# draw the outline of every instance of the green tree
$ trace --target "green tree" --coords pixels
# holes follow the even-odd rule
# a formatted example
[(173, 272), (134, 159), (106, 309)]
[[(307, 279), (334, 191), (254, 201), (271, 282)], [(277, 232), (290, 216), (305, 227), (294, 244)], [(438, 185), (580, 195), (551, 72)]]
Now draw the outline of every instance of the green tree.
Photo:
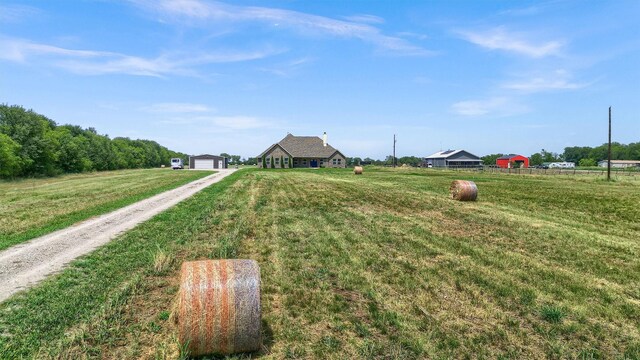
[(559, 154), (551, 152), (549, 152), (542, 148), (541, 153), (543, 160), (543, 162), (554, 162), (561, 161), (564, 159)]
[(530, 156), (530, 166), (533, 166), (542, 165), (544, 161), (543, 156), (539, 153), (535, 153)]
[(419, 167), (422, 162), (422, 158), (421, 158), (414, 156), (406, 156), (398, 159), (398, 165), (405, 165), (403, 164), (409, 165), (415, 167)]
[(595, 159), (589, 158), (582, 158), (581, 160), (580, 158), (579, 165), (581, 167), (592, 167), (597, 165), (597, 163)]
[(495, 165), (496, 165), (496, 160), (500, 157), (504, 156), (504, 154), (500, 153), (496, 154), (492, 154), (481, 157), (481, 161), (482, 160), (484, 165), (490, 165), (488, 166)]
[(19, 155), (20, 149), (20, 145), (7, 135), (0, 133), (0, 177), (10, 177), (12, 178), (20, 174), (21, 168), (21, 159)]

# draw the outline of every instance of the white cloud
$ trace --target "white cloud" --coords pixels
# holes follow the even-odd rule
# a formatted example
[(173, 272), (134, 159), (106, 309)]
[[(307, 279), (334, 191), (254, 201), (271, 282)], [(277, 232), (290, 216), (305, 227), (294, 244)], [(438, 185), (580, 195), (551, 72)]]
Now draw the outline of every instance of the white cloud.
[(304, 66), (309, 63), (315, 61), (313, 58), (305, 57), (303, 58), (295, 59), (287, 62), (268, 67), (264, 67), (260, 69), (260, 70), (280, 76), (285, 77), (291, 76)]
[(0, 22), (5, 23), (13, 23), (20, 22), (28, 18), (30, 18), (40, 13), (40, 10), (34, 7), (22, 5), (0, 5)]
[(381, 24), (385, 22), (386, 21), (382, 18), (374, 15), (364, 14), (360, 14), (358, 15), (346, 16), (342, 17), (346, 20), (353, 22), (363, 23), (376, 24)]
[(143, 107), (140, 109), (146, 112), (157, 113), (193, 113), (210, 112), (216, 110), (208, 106), (202, 104), (184, 103), (157, 103), (147, 106)]
[(488, 115), (499, 117), (509, 116), (519, 114), (528, 111), (527, 107), (510, 98), (502, 97), (492, 97), (492, 98), (480, 100), (473, 100), (461, 101), (453, 104), (451, 107), (452, 112), (458, 115), (472, 117), (478, 117)]
[(274, 126), (273, 122), (257, 117), (240, 115), (230, 116), (193, 115), (183, 115), (171, 117), (158, 122), (162, 124), (175, 125), (186, 125), (193, 126), (204, 132), (213, 133), (227, 132), (265, 128), (270, 128)]
[(580, 89), (588, 86), (590, 84), (580, 83), (573, 83), (569, 82), (565, 79), (532, 78), (528, 81), (524, 82), (510, 83), (504, 84), (503, 87), (509, 89), (520, 90), (530, 92), (536, 92), (548, 90), (567, 90)]
[(520, 8), (508, 9), (500, 12), (499, 14), (501, 15), (516, 16), (527, 16), (536, 15), (540, 13), (542, 9), (538, 6), (528, 6), (530, 7)]
[(499, 50), (516, 53), (535, 58), (540, 58), (553, 55), (558, 55), (563, 46), (562, 42), (558, 40), (538, 42), (530, 41), (523, 33), (509, 32), (503, 27), (498, 27), (490, 30), (474, 32), (468, 31), (459, 31), (458, 34), (468, 41), (479, 46), (492, 50)]
[(503, 88), (522, 91), (525, 92), (538, 92), (558, 90), (574, 90), (584, 88), (590, 85), (589, 83), (582, 83), (570, 82), (569, 75), (565, 70), (556, 70), (553, 74), (545, 76), (534, 76), (527, 79), (523, 79), (518, 81), (506, 83), (502, 85)]
[(238, 130), (244, 130), (262, 128), (267, 127), (269, 123), (261, 119), (255, 117), (245, 116), (220, 116), (212, 118), (213, 123), (217, 126), (229, 129)]
[(384, 19), (369, 15), (356, 15), (357, 21), (340, 20), (296, 11), (273, 8), (250, 6), (240, 6), (230, 5), (218, 2), (208, 2), (197, 0), (129, 0), (147, 10), (166, 17), (184, 21), (197, 22), (202, 26), (206, 26), (223, 21), (238, 22), (261, 22), (273, 27), (284, 27), (293, 29), (300, 32), (322, 34), (345, 38), (354, 38), (374, 44), (380, 49), (392, 52), (397, 55), (414, 55), (418, 56), (433, 55), (432, 52), (412, 44), (404, 39), (385, 35), (375, 26), (370, 25), (370, 23), (378, 23)]
[(29, 56), (48, 55), (53, 55), (80, 58), (92, 58), (113, 56), (115, 54), (108, 52), (66, 49), (49, 45), (33, 43), (26, 40), (0, 37), (0, 59), (20, 62), (24, 62)]
[(0, 41), (0, 59), (23, 63), (32, 58), (36, 60), (46, 58), (46, 63), (62, 68), (74, 73), (84, 75), (123, 74), (160, 77), (174, 75), (194, 76), (198, 73), (193, 69), (201, 65), (219, 63), (240, 62), (260, 59), (280, 53), (283, 50), (269, 48), (245, 52), (222, 50), (216, 52), (212, 51), (195, 54), (182, 54), (178, 53), (163, 55), (153, 58), (147, 58), (111, 52), (101, 51), (68, 49), (44, 44), (33, 43), (27, 40), (2, 37)]

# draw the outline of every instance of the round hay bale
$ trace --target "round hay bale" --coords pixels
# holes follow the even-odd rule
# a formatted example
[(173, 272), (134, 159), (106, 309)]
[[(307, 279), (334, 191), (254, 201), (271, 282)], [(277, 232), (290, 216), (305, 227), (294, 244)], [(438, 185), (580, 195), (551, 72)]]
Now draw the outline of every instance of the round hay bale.
[(361, 166), (355, 166), (354, 169), (354, 174), (357, 175), (362, 175), (363, 173), (363, 167)]
[(215, 354), (228, 354), (257, 351), (261, 345), (260, 269), (255, 260), (206, 260), (182, 263), (178, 310), (178, 335), (180, 344), (186, 348), (191, 356)]
[(452, 182), (450, 187), (450, 191), (452, 199), (460, 201), (475, 201), (477, 198), (478, 190), (476, 184), (472, 181), (456, 180)]

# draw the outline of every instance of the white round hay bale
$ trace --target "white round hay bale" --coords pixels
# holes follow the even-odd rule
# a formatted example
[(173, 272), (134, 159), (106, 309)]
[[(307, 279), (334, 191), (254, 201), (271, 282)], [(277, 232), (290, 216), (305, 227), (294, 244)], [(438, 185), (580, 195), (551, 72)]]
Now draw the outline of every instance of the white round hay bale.
[(355, 166), (354, 169), (354, 174), (357, 175), (362, 175), (363, 173), (363, 167), (361, 166)]
[(191, 356), (214, 354), (228, 354), (257, 351), (261, 345), (260, 269), (255, 260), (205, 260), (182, 263), (178, 310), (178, 333), (180, 344), (186, 347)]

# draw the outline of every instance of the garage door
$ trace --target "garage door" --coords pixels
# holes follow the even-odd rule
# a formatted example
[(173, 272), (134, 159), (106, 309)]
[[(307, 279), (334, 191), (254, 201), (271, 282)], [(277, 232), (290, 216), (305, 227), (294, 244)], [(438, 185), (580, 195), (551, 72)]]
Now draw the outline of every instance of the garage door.
[(195, 159), (194, 166), (195, 169), (213, 169), (214, 167), (214, 160), (212, 159)]

